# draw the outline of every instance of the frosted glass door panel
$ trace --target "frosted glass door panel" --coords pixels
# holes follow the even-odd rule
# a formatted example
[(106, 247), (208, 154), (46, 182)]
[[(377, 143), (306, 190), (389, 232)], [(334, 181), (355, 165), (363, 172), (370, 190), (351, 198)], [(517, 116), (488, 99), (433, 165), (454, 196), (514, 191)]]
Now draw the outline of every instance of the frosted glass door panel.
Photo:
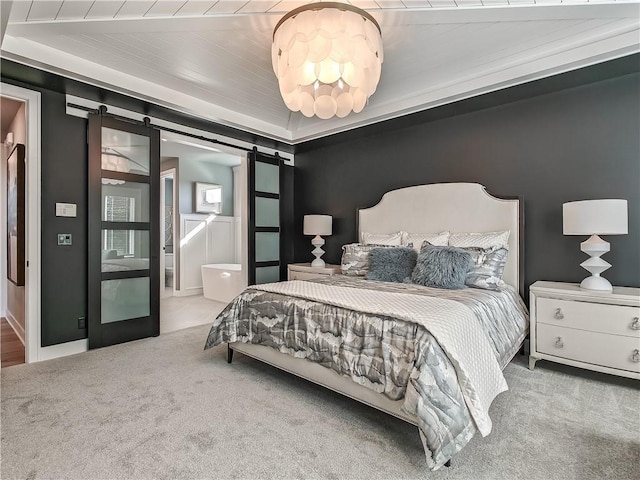
[(265, 232), (259, 232), (255, 234), (256, 262), (264, 262), (279, 261), (280, 250), (279, 233)]
[(279, 177), (280, 173), (278, 165), (274, 165), (262, 162), (255, 162), (255, 188), (256, 192), (262, 192), (275, 194), (279, 194)]
[(256, 267), (256, 284), (272, 283), (280, 281), (280, 266), (274, 266), (272, 267)]
[(150, 312), (150, 282), (148, 277), (141, 277), (137, 278), (112, 280), (105, 280), (101, 282), (102, 297), (101, 300), (101, 324), (110, 323), (125, 320), (149, 316)]
[(256, 227), (279, 227), (280, 223), (279, 206), (279, 199), (274, 199), (262, 197), (256, 197), (255, 201), (256, 217)]
[(102, 149), (101, 166), (102, 170), (113, 171), (143, 175), (149, 175), (150, 143), (149, 137), (125, 131), (102, 127)]
[(143, 183), (131, 182), (102, 178), (102, 221), (125, 222), (149, 222), (149, 184)]

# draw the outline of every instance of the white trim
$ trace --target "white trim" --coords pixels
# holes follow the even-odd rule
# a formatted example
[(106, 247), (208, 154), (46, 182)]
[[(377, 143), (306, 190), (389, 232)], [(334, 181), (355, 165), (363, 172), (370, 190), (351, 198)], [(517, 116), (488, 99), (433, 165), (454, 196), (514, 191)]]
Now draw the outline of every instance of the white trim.
[[(165, 127), (172, 130), (177, 130), (187, 134), (195, 135), (209, 139), (213, 142), (218, 141), (222, 141), (243, 150), (252, 149), (255, 145), (251, 143), (220, 135), (215, 135), (210, 132), (197, 129), (135, 112), (106, 104), (67, 94), (66, 97), (66, 104), (73, 104), (84, 107), (94, 109), (98, 109), (101, 105), (105, 105), (109, 113), (139, 121), (141, 121), (145, 118), (149, 118), (151, 123), (161, 128)], [(278, 154), (283, 159), (285, 164), (294, 165), (294, 155), (290, 153), (266, 147), (259, 146), (259, 151), (272, 155)], [(88, 114), (85, 110), (74, 108), (66, 105), (66, 114), (87, 119)], [(163, 133), (163, 137), (169, 138), (173, 138), (176, 134), (168, 133)], [(200, 143), (196, 138), (193, 143)], [(234, 148), (230, 147), (222, 146), (219, 148)]]
[(74, 341), (40, 348), (39, 350), (38, 361), (43, 361), (84, 352), (88, 351), (88, 338)]
[(26, 210), (27, 214), (26, 223), (26, 252), (28, 265), (25, 277), (25, 362), (30, 363), (42, 360), (41, 333), (41, 93), (5, 83), (1, 83), (1, 96), (12, 98), (26, 103), (25, 111), (27, 124), (26, 159)]
[(11, 312), (7, 310), (5, 318), (16, 334), (20, 340), (23, 345), (25, 345), (25, 331)]
[(174, 291), (174, 296), (177, 297), (186, 297), (190, 296), (203, 295), (203, 287), (192, 287), (194, 288), (189, 288), (185, 289), (177, 290)]
[[(6, 205), (7, 198), (6, 189), (6, 168), (4, 168), (4, 161), (7, 158), (9, 149), (2, 143), (1, 153), (3, 158), (0, 164), (3, 168), (0, 168), (0, 251), (7, 252), (6, 215), (7, 210)], [(0, 259), (0, 316), (6, 317), (8, 299), (7, 298), (8, 289), (7, 280), (7, 255), (3, 253)]]

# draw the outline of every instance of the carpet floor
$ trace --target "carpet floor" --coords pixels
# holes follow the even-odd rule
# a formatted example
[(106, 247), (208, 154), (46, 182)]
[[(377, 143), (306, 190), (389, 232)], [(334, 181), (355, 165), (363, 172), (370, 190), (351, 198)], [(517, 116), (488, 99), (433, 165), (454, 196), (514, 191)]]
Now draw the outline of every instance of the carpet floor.
[(1, 478), (6, 479), (254, 479), (270, 478), (371, 479), (429, 478), (438, 479), (640, 479), (640, 382), (541, 362), (530, 372), (525, 365), (525, 357), (518, 356), (504, 371), (511, 390), (500, 395), (490, 409), (494, 430), (486, 439), (477, 435), (455, 459), (451, 468), (428, 472), (417, 428), (361, 404), (236, 353), (233, 364), (226, 364), (226, 346), (202, 351), (208, 329), (205, 325), (125, 344), (40, 363), (6, 368), (1, 371)]

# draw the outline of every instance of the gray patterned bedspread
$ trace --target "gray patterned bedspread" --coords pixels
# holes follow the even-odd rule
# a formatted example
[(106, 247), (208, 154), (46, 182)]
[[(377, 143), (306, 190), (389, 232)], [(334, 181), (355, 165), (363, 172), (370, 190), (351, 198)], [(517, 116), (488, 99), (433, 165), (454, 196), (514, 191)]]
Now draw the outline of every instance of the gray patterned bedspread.
[[(436, 470), (466, 445), (477, 430), (460, 388), (455, 368), (436, 340), (423, 326), (396, 318), (360, 312), (324, 303), (248, 288), (225, 308), (213, 323), (205, 345), (205, 350), (223, 342), (243, 342), (269, 346), (281, 352), (320, 364), (394, 400), (405, 399), (403, 409), (416, 416), (420, 434), (425, 450), (428, 468)], [(487, 336), (502, 369), (517, 351), (528, 330), (528, 314), (522, 301), (514, 289), (506, 286), (497, 291), (470, 288), (459, 290), (444, 290), (413, 285), (371, 281), (345, 276), (332, 276), (309, 281), (355, 288), (431, 296), (460, 302), (471, 310)]]

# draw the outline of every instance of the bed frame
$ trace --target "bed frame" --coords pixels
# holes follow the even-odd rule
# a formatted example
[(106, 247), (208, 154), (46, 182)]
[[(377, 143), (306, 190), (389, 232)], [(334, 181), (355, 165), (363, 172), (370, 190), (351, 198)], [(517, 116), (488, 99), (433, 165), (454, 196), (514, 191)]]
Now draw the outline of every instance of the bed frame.
[[(524, 291), (523, 246), (523, 226), (522, 203), (519, 197), (497, 197), (489, 194), (482, 185), (473, 183), (440, 183), (403, 188), (386, 193), (378, 204), (372, 207), (357, 210), (358, 239), (363, 232), (378, 233), (391, 233), (403, 231), (419, 233), (432, 233), (444, 231), (459, 232), (484, 232), (510, 230), (509, 255), (503, 278), (505, 282), (519, 290), (521, 297)], [(400, 410), (404, 400), (393, 401), (384, 396), (341, 376), (332, 370), (311, 362), (280, 353), (268, 347), (237, 342), (228, 344), (227, 362), (231, 363), (234, 350), (342, 394), (417, 426), (417, 418)]]

